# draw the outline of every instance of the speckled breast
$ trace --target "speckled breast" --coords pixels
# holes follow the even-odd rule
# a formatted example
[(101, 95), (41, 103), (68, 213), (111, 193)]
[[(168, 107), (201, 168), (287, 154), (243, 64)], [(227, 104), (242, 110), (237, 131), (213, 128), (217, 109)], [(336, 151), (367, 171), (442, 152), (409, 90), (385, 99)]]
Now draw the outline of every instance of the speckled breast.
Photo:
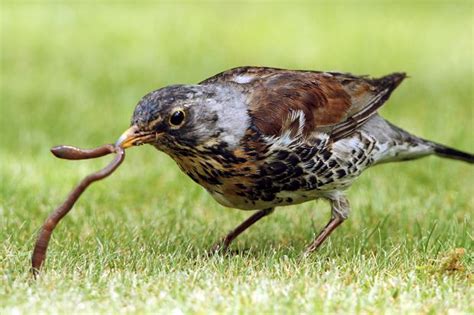
[(302, 203), (311, 200), (322, 197), (335, 190), (347, 189), (362, 170), (372, 163), (366, 151), (360, 146), (354, 148), (344, 144), (330, 146), (314, 144), (295, 143), (285, 148), (280, 146), (270, 146), (259, 154), (250, 154), (241, 150), (224, 153), (219, 150), (211, 154), (208, 147), (206, 153), (172, 156), (182, 170), (196, 182), (202, 186), (213, 196), (216, 201), (225, 206), (247, 210), (251, 210)]

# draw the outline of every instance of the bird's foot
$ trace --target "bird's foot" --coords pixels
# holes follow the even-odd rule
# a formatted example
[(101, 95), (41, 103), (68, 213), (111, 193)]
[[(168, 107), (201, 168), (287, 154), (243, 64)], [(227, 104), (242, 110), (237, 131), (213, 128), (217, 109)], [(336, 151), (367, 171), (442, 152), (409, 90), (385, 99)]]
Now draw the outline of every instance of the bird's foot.
[(228, 244), (227, 244), (223, 241), (217, 241), (207, 252), (208, 256), (214, 256), (214, 255), (223, 253), (227, 252), (228, 248)]
[(303, 251), (302, 256), (304, 258), (306, 258), (312, 256), (316, 251), (318, 249), (313, 246), (309, 246)]

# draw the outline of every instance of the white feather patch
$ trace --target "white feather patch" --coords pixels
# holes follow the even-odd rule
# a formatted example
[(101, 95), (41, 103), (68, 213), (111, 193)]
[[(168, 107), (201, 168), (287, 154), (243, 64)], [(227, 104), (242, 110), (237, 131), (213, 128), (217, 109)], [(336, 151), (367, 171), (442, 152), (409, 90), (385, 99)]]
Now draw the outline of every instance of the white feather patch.
[[(302, 138), (306, 120), (305, 119), (305, 114), (301, 109), (296, 111), (292, 111), (290, 112), (282, 126), (283, 132), (278, 136), (274, 136), (266, 137), (266, 140), (271, 143), (273, 142), (275, 146), (279, 146), (286, 147), (296, 140), (300, 140)], [(296, 134), (289, 128), (294, 122), (298, 122), (298, 128)]]
[(217, 95), (216, 100), (210, 100), (207, 104), (208, 109), (219, 114), (217, 123), (217, 129), (222, 130), (221, 136), (220, 140), (226, 142), (231, 149), (237, 146), (247, 130), (250, 123), (250, 118), (247, 111), (247, 105), (243, 95), (235, 93), (235, 91), (220, 87), (216, 89), (218, 95)]
[(231, 80), (233, 81), (240, 84), (245, 84), (250, 82), (254, 80), (254, 76), (248, 75), (239, 75), (235, 77)]

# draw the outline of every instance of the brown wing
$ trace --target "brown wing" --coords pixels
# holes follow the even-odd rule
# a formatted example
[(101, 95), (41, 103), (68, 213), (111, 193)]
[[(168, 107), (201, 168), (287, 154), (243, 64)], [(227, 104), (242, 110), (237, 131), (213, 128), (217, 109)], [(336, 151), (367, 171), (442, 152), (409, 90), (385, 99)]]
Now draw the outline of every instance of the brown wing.
[(199, 83), (199, 84), (222, 83), (231, 82), (240, 83), (248, 79), (249, 82), (255, 80), (262, 79), (268, 76), (273, 75), (277, 73), (288, 71), (288, 70), (278, 68), (262, 67), (255, 67), (248, 66), (242, 67), (233, 68), (223, 72), (217, 74)]
[[(373, 115), (405, 77), (405, 73), (396, 73), (377, 79), (371, 79), (363, 76), (359, 77), (348, 74), (332, 72), (298, 71), (260, 67), (240, 67), (223, 72), (205, 80), (200, 84), (227, 83), (231, 82), (239, 84), (248, 95), (249, 111), (257, 128), (264, 134), (272, 136), (280, 135), (289, 128), (291, 133), (295, 133), (299, 130), (306, 136), (316, 131), (322, 131), (330, 133), (332, 139), (336, 140), (345, 137), (353, 132)], [(305, 114), (303, 127), (295, 118), (301, 118), (301, 113)]]
[(343, 74), (334, 73), (335, 78), (340, 82), (344, 89), (351, 97), (351, 107), (347, 114), (346, 118), (335, 126), (331, 133), (331, 138), (335, 140), (343, 138), (349, 135), (353, 132), (375, 114), (380, 107), (386, 102), (392, 93), (406, 77), (406, 73), (393, 73), (377, 79), (371, 79), (364, 77), (347, 76)]

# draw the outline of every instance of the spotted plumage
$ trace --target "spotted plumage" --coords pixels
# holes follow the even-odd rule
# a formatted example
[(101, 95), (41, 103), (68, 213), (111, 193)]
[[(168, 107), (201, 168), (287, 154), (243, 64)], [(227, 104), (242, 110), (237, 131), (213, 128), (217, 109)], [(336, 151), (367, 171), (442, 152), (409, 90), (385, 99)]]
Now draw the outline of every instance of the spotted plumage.
[(376, 164), (413, 159), (433, 154), (473, 163), (473, 156), (414, 136), (381, 118), (376, 112), (406, 76), (402, 73), (396, 73), (377, 79), (334, 72), (298, 71), (259, 67), (242, 67), (225, 71), (195, 85), (174, 85), (151, 92), (138, 103), (133, 116), (131, 127), (117, 142), (124, 147), (148, 143), (167, 153), (190, 178), (202, 186), (222, 205), (245, 210), (260, 210), (226, 236), (217, 246), (227, 247), (234, 238), (255, 222), (272, 212), (275, 207), (296, 204), (320, 198), (329, 200), (332, 207), (332, 217), (328, 224), (307, 250), (314, 251), (348, 215), (350, 208), (344, 192), (365, 169)]

